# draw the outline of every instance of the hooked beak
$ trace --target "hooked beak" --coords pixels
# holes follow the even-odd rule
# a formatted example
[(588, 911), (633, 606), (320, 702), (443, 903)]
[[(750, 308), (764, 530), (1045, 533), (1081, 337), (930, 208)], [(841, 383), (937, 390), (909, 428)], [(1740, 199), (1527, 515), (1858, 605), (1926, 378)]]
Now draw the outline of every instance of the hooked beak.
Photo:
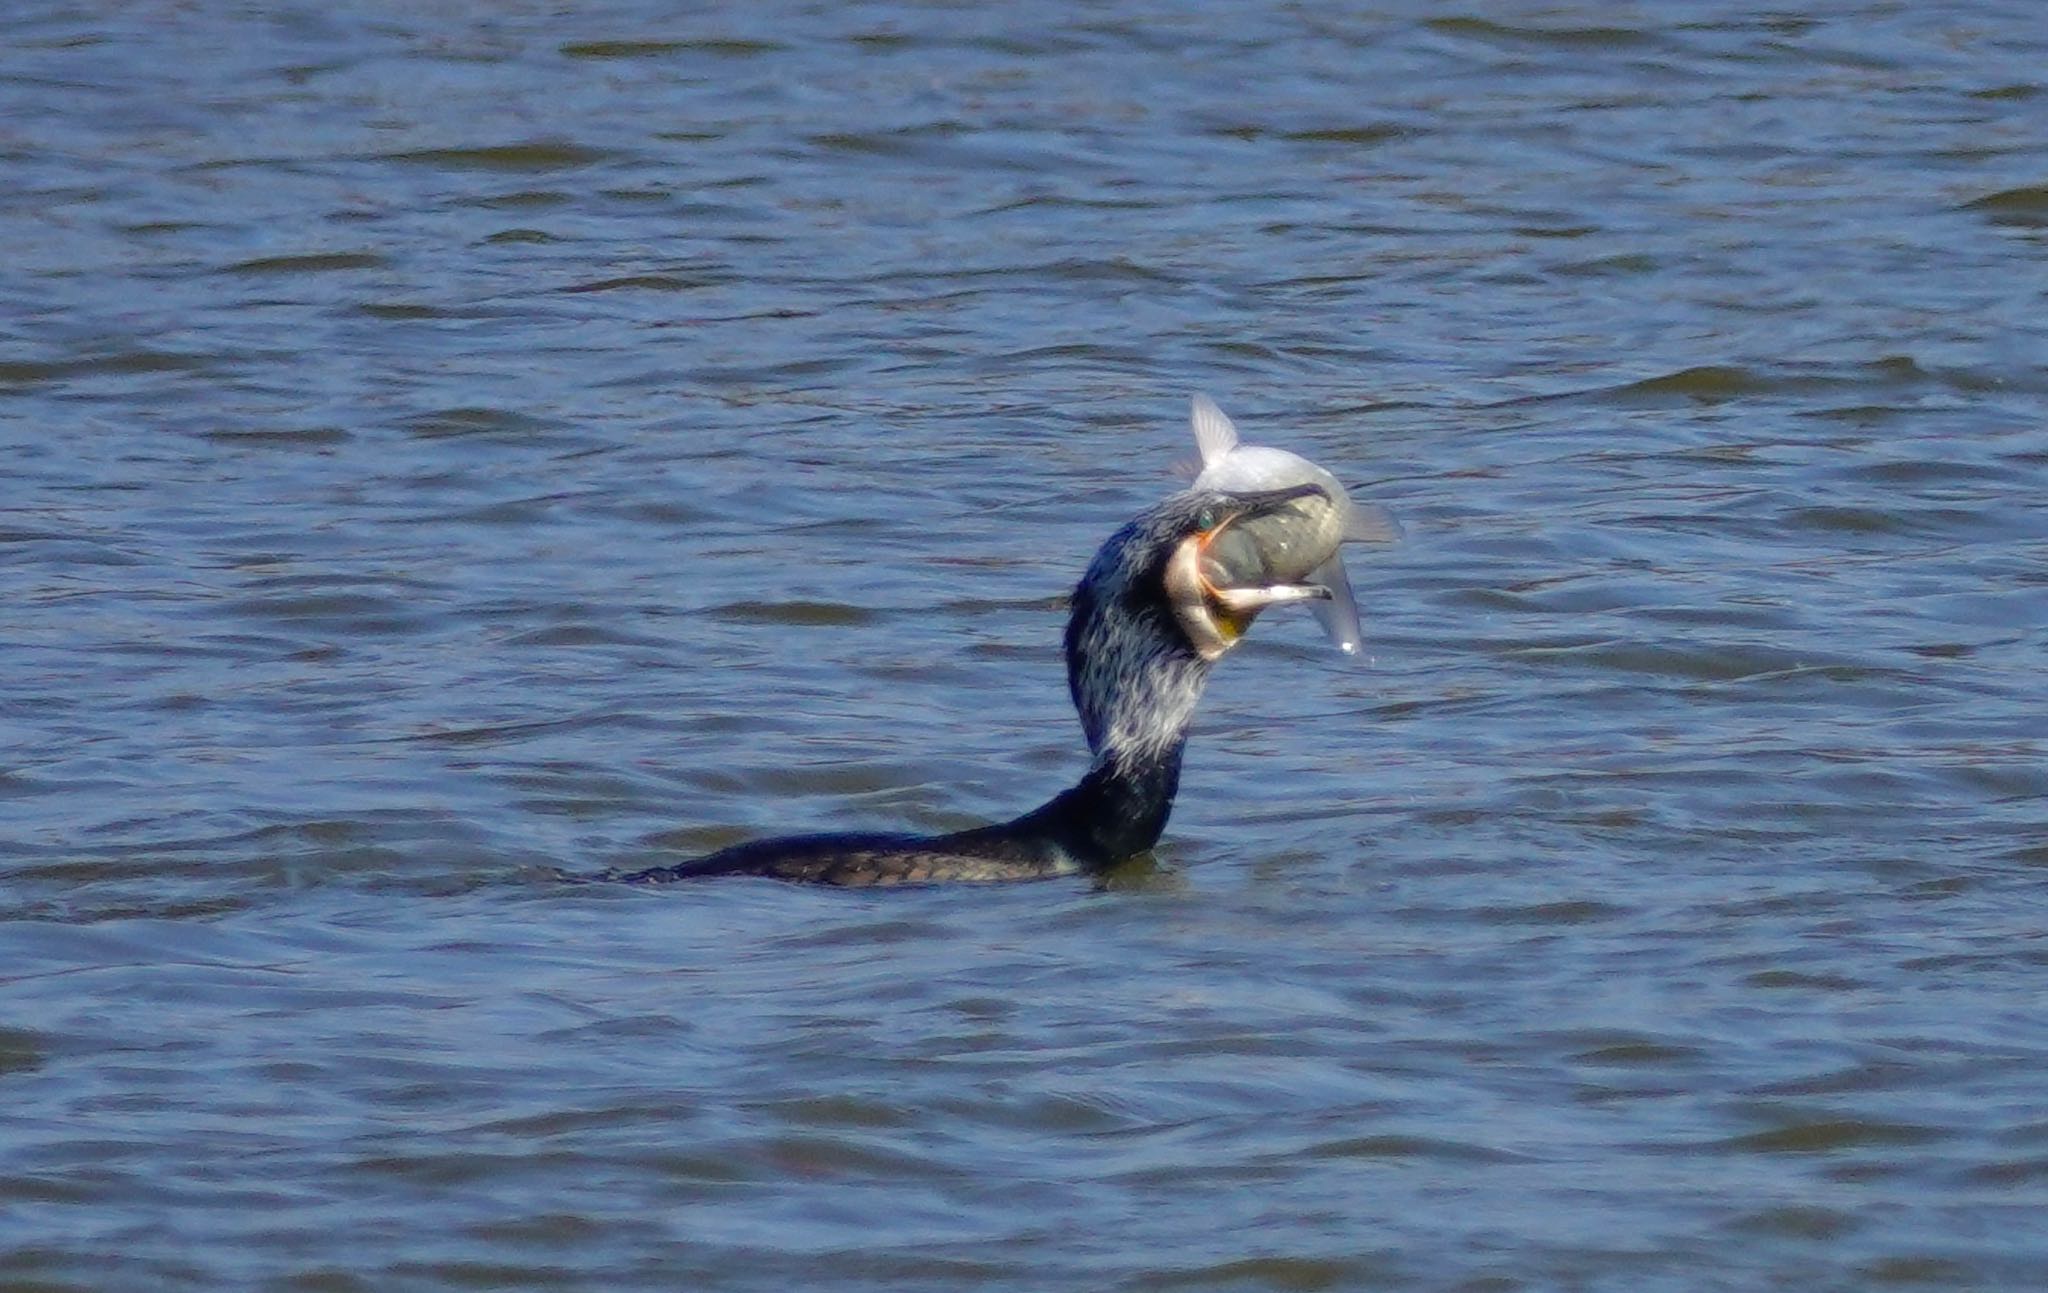
[(1237, 643), (1260, 612), (1273, 605), (1332, 598), (1330, 588), (1311, 584), (1284, 584), (1245, 586), (1218, 586), (1205, 573), (1203, 557), (1208, 545), (1237, 521), (1269, 516), (1308, 496), (1329, 497), (1321, 485), (1307, 483), (1280, 489), (1233, 495), (1239, 505), (1208, 529), (1194, 532), (1178, 544), (1168, 565), (1167, 586), (1175, 614), (1201, 658), (1212, 662)]

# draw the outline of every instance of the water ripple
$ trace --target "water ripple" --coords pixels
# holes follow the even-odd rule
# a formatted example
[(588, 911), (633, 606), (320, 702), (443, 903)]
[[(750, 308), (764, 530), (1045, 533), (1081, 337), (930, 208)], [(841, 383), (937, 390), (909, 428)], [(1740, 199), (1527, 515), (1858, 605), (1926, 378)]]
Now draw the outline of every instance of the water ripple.
[[(47, 6), (2, 16), (0, 417), (0, 1084), (0, 1283), (71, 1288), (1620, 1288), (2032, 1286), (2044, 1262), (2040, 894), (2048, 795), (2038, 698), (2048, 591), (2039, 291), (2044, 40), (2018, 8), (1713, 14), (1663, 3), (1595, 14), (1092, 10), (1060, 24), (978, 8), (738, 9), (701, 22), (630, 2), (603, 12), (248, 13)], [(562, 880), (662, 862), (775, 830), (955, 828), (1018, 812), (1070, 783), (1087, 761), (1061, 676), (1063, 598), (1107, 530), (1175, 482), (1191, 389), (1400, 514), (1408, 542), (1354, 553), (1367, 658), (1336, 659), (1305, 616), (1272, 613), (1213, 680), (1162, 848), (1099, 884), (831, 895), (755, 881), (651, 891)]]

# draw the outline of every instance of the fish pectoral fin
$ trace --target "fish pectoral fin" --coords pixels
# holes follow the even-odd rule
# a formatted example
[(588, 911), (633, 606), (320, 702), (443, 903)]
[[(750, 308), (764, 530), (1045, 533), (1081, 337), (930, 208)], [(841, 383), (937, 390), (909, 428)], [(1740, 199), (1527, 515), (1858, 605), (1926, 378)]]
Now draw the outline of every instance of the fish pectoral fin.
[(1310, 573), (1326, 590), (1328, 600), (1319, 600), (1311, 608), (1332, 643), (1348, 655), (1358, 652), (1362, 645), (1362, 630), (1355, 598), (1340, 556), (1334, 556)]
[(1317, 584), (1282, 584), (1253, 587), (1237, 587), (1214, 589), (1212, 595), (1218, 604), (1233, 614), (1254, 614), (1271, 606), (1308, 601), (1321, 601), (1334, 596), (1330, 588)]
[(1192, 398), (1191, 423), (1202, 461), (1205, 465), (1214, 463), (1234, 449), (1239, 442), (1237, 430), (1227, 415), (1206, 394), (1196, 393)]
[(1395, 543), (1403, 537), (1403, 528), (1388, 509), (1375, 504), (1354, 502), (1349, 509), (1344, 521), (1342, 536), (1343, 542)]

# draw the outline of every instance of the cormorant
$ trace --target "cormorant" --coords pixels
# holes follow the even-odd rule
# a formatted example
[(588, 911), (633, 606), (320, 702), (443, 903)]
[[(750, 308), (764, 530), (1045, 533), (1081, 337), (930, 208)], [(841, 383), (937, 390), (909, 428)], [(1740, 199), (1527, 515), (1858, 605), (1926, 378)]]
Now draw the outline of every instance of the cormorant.
[(1204, 550), (1231, 526), (1282, 511), (1296, 500), (1329, 493), (1314, 483), (1254, 492), (1187, 491), (1169, 498), (1124, 525), (1099, 549), (1074, 593), (1064, 642), (1070, 689), (1093, 759), (1078, 784), (1010, 822), (935, 836), (889, 833), (832, 833), (770, 838), (742, 843), (693, 860), (616, 876), (629, 882), (660, 882), (736, 874), (846, 886), (1033, 879), (1103, 871), (1151, 848), (1163, 832), (1178, 785), (1186, 733), (1211, 668), (1268, 605), (1329, 598), (1323, 586), (1294, 584), (1230, 586), (1230, 572)]

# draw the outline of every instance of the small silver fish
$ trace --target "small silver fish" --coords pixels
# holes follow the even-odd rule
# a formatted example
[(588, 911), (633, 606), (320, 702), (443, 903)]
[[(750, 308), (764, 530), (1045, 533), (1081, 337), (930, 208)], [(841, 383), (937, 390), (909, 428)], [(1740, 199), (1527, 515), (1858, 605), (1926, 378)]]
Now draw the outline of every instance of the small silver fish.
[(1197, 393), (1192, 400), (1192, 426), (1203, 463), (1194, 487), (1231, 492), (1272, 489), (1306, 483), (1319, 485), (1327, 497), (1308, 496), (1273, 514), (1240, 522), (1218, 533), (1204, 549), (1204, 562), (1215, 567), (1210, 581), (1219, 586), (1312, 583), (1329, 588), (1330, 598), (1310, 603), (1331, 641), (1346, 653), (1357, 653), (1363, 641), (1356, 603), (1338, 547), (1343, 542), (1392, 542), (1400, 537), (1400, 527), (1382, 507), (1354, 502), (1331, 473), (1296, 454), (1276, 448), (1241, 444), (1234, 424), (1209, 397)]

